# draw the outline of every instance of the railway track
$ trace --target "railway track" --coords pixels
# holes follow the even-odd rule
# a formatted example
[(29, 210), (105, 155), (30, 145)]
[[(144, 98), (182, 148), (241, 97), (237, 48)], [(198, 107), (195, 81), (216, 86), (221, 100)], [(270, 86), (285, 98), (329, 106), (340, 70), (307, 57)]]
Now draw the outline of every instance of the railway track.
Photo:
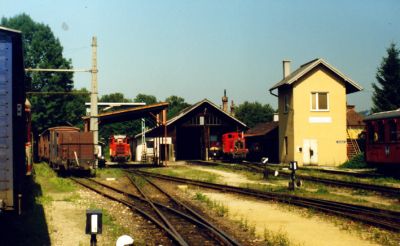
[[(138, 195), (109, 185), (92, 179), (77, 179), (73, 178), (74, 181), (106, 197), (114, 200), (126, 205), (151, 221), (161, 229), (172, 242), (172, 244), (183, 245), (241, 245), (231, 238), (227, 239), (227, 234), (215, 227), (211, 227), (203, 221), (208, 221), (204, 218), (200, 219), (169, 206), (152, 200), (146, 195), (144, 193), (140, 187), (140, 185), (136, 186), (140, 194)], [(131, 181), (135, 184), (135, 179)]]
[[(334, 179), (323, 178), (306, 175), (296, 173), (296, 177), (297, 177), (303, 180), (320, 183), (333, 186), (351, 188), (377, 192), (389, 195), (396, 197), (400, 197), (400, 188), (393, 187), (380, 185), (376, 185), (357, 182), (352, 182)], [(245, 166), (254, 171), (262, 173), (264, 172), (264, 168), (260, 164), (250, 163), (245, 162), (240, 165)], [(213, 163), (207, 164), (210, 162), (195, 161), (191, 161), (191, 163), (205, 165), (218, 165), (218, 163)], [(280, 175), (285, 177), (289, 177), (291, 173), (283, 171), (279, 171)], [(352, 173), (336, 171), (332, 171), (338, 174), (346, 175), (355, 175)], [(325, 170), (330, 172), (330, 170)], [(359, 174), (362, 175), (364, 174)]]
[(217, 184), (210, 183), (181, 178), (172, 177), (168, 176), (140, 171), (134, 171), (153, 178), (163, 179), (176, 182), (189, 184), (202, 187), (213, 189), (225, 192), (231, 192), (263, 199), (266, 200), (274, 200), (276, 201), (303, 207), (310, 208), (324, 212), (356, 220), (367, 224), (376, 226), (397, 232), (400, 232), (400, 212), (369, 207), (324, 200), (320, 199), (300, 197), (298, 196), (287, 194), (280, 194), (272, 192), (261, 191), (250, 189)]
[[(296, 176), (303, 180), (314, 182), (321, 183), (333, 186), (351, 188), (356, 189), (360, 189), (377, 192), (389, 195), (396, 197), (400, 197), (400, 188), (393, 187), (380, 185), (369, 184), (357, 182), (352, 182), (334, 179), (323, 178), (306, 175), (296, 173)], [(257, 164), (243, 164), (248, 166), (254, 170), (258, 172), (263, 172), (265, 168), (255, 165)], [(291, 173), (283, 171), (279, 171), (281, 176), (289, 177)], [(345, 175), (349, 175), (348, 173)]]
[[(226, 245), (241, 245), (234, 238), (223, 231), (207, 219), (188, 206), (171, 195), (164, 189), (146, 177), (141, 174), (132, 172), (136, 176), (134, 177), (128, 176), (131, 181), (137, 188), (144, 197), (149, 200), (156, 201), (170, 207), (187, 214), (191, 216), (200, 222), (201, 226), (211, 232), (209, 236), (217, 237), (217, 240), (222, 242)], [(137, 183), (137, 179), (138, 177), (146, 182), (154, 188), (147, 192), (147, 196), (145, 193), (140, 187)], [(151, 196), (151, 198), (148, 197)]]

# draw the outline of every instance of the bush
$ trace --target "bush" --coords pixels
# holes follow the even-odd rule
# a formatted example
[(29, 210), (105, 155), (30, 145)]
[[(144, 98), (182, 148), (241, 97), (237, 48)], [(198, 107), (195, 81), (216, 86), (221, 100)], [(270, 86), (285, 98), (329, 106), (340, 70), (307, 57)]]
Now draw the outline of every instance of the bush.
[(369, 167), (365, 160), (364, 155), (364, 153), (360, 153), (351, 159), (347, 161), (340, 166), (340, 168), (355, 168), (353, 169), (360, 168), (367, 168)]

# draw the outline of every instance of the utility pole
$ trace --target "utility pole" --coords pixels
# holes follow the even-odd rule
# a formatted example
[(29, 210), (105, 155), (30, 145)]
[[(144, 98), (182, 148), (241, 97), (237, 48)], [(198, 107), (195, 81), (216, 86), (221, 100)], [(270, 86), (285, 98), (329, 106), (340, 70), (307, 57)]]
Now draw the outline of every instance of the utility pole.
[[(90, 118), (90, 130), (93, 131), (93, 136), (94, 152), (96, 156), (99, 153), (98, 138), (98, 91), (97, 72), (98, 74), (97, 65), (97, 38), (92, 36), (92, 69), (56, 69), (34, 68), (25, 68), (25, 72), (69, 72), (73, 73), (76, 72), (90, 72), (92, 76), (91, 81), (91, 102), (90, 111), (91, 109)], [(43, 94), (65, 94), (65, 92), (43, 92)], [(98, 167), (98, 158), (96, 158), (95, 166)], [(29, 92), (32, 94), (41, 94), (41, 92)]]
[[(98, 104), (97, 106), (98, 100), (98, 88), (97, 73), (98, 73), (97, 66), (97, 38), (93, 36), (92, 41), (92, 59), (91, 80), (91, 96), (90, 117), (90, 128), (93, 133), (93, 142), (95, 149), (95, 155), (97, 155), (99, 150), (97, 149), (99, 148), (98, 143)], [(96, 160), (96, 168), (98, 163), (97, 162), (97, 157)]]

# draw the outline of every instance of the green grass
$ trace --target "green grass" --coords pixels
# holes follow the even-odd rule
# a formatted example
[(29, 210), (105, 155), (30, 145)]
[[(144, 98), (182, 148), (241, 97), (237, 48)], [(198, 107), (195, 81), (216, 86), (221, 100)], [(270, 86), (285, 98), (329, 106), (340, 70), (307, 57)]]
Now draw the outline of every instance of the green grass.
[(347, 161), (338, 167), (343, 168), (359, 169), (366, 168), (370, 168), (366, 162), (364, 157), (364, 153), (361, 153), (357, 155), (350, 160)]
[(268, 246), (287, 246), (291, 245), (289, 238), (288, 238), (287, 234), (284, 233), (280, 231), (278, 232), (273, 232), (265, 228), (264, 229), (264, 236), (263, 234), (265, 245)]
[(205, 195), (199, 192), (198, 192), (194, 195), (193, 199), (201, 202), (202, 203), (206, 204), (207, 207), (212, 209), (215, 211), (218, 216), (223, 217), (228, 215), (229, 214), (229, 210), (228, 207), (227, 207), (220, 202), (215, 201), (210, 199)]
[(96, 174), (97, 177), (102, 178), (118, 178), (122, 177), (126, 175), (124, 171), (125, 170), (114, 168), (103, 168), (101, 169), (97, 169)]
[(323, 194), (324, 195), (329, 194), (328, 188), (327, 190), (325, 187), (322, 187), (318, 189), (315, 193), (316, 194)]
[(218, 179), (219, 176), (215, 174), (206, 171), (196, 170), (191, 169), (186, 167), (175, 167), (171, 168), (162, 168), (148, 169), (147, 171), (155, 173), (162, 174), (174, 177), (178, 177), (190, 179), (207, 182), (216, 183)]
[(35, 200), (36, 204), (45, 205), (46, 205), (50, 204), (53, 200), (54, 199), (50, 196), (46, 195), (41, 195), (43, 196), (39, 196), (35, 198)]
[(79, 194), (77, 193), (72, 193), (72, 194), (67, 196), (62, 199), (63, 201), (70, 202), (74, 202), (80, 199), (81, 198)]
[(60, 193), (67, 192), (72, 192), (76, 190), (76, 186), (75, 186), (74, 182), (66, 178), (60, 177), (45, 163), (42, 163), (38, 164), (34, 164), (35, 174), (35, 180), (39, 182), (41, 184), (43, 191), (50, 192)]

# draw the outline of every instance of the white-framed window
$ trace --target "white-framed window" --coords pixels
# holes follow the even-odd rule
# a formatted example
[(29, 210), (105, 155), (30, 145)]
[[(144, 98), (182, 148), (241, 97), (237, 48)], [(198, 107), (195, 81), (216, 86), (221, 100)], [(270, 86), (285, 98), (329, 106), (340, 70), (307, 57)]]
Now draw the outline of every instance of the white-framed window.
[(311, 95), (311, 111), (329, 111), (329, 96), (328, 92), (312, 92)]

